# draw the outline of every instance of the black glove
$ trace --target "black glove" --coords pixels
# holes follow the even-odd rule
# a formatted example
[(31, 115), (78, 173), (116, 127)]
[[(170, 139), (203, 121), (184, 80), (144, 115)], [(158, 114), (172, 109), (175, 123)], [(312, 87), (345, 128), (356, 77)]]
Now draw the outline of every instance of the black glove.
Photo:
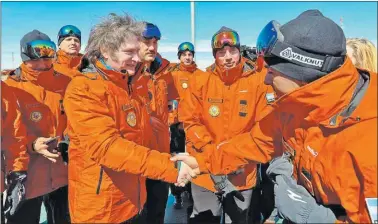
[(58, 151), (61, 153), (63, 161), (66, 163), (68, 163), (68, 152), (70, 139), (69, 139), (68, 135), (65, 135), (64, 138), (64, 140), (58, 143)]
[(22, 203), (25, 199), (26, 192), (25, 191), (25, 185), (27, 177), (27, 172), (25, 171), (13, 171), (15, 172), (10, 172), (7, 176), (7, 195), (4, 207), (4, 214), (7, 218), (8, 219), (14, 215), (17, 211), (19, 207), (20, 203)]

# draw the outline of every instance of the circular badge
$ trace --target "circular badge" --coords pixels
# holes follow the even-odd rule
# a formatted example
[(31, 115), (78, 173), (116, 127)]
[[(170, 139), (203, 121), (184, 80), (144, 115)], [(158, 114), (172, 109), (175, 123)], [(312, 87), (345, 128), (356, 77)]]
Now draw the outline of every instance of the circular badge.
[(132, 111), (128, 113), (126, 119), (127, 122), (129, 126), (134, 127), (135, 127), (136, 123), (136, 114)]
[(209, 113), (212, 117), (216, 117), (219, 116), (220, 112), (220, 110), (218, 106), (214, 105), (213, 105), (212, 106), (211, 105), (209, 109)]
[(42, 114), (40, 112), (36, 111), (32, 112), (30, 115), (30, 119), (35, 122), (37, 122), (41, 120), (42, 118)]
[(188, 87), (188, 85), (185, 81), (183, 84), (182, 82), (182, 87), (183, 89), (187, 89)]

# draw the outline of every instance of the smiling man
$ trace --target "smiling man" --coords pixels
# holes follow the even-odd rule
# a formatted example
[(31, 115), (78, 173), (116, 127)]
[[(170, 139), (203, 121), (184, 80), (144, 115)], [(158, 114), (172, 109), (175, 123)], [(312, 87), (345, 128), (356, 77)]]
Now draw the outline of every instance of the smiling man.
[(141, 212), (146, 199), (145, 178), (158, 179), (173, 183), (175, 182), (178, 174), (174, 165), (170, 160), (170, 154), (158, 152), (143, 146), (149, 141), (151, 136), (145, 134), (149, 128), (146, 106), (134, 98), (129, 87), (129, 77), (135, 74), (137, 64), (140, 60), (139, 55), (139, 43), (144, 28), (143, 24), (126, 15), (122, 16), (111, 14), (107, 18), (92, 28), (86, 50), (86, 55), (80, 68), (83, 75), (75, 77), (68, 86), (64, 101), (64, 107), (69, 120), (68, 133), (70, 137), (69, 170), (69, 204), (73, 223), (143, 223), (143, 216)]
[[(270, 102), (266, 99), (266, 95), (272, 92), (271, 88), (264, 84), (265, 70), (257, 71), (255, 63), (241, 56), (240, 49), (240, 40), (237, 32), (224, 26), (214, 34), (211, 43), (215, 63), (207, 68), (207, 73), (196, 75), (191, 83), (191, 98), (184, 97), (181, 101), (180, 111), (192, 111), (191, 116), (180, 116), (183, 121), (187, 140), (187, 151), (191, 154), (201, 154), (213, 149), (215, 145), (227, 140), (238, 134), (246, 132), (252, 128), (259, 116), (262, 110), (268, 107)], [(222, 212), (222, 205), (226, 215), (226, 223), (248, 223), (247, 216), (253, 189), (256, 183), (256, 164), (249, 164), (244, 170), (230, 174), (226, 177), (202, 175), (192, 182), (192, 192), (194, 203), (190, 223), (219, 223)], [(215, 193), (226, 191), (221, 201)], [(220, 189), (220, 185), (228, 187)], [(234, 199), (233, 195), (239, 195)]]

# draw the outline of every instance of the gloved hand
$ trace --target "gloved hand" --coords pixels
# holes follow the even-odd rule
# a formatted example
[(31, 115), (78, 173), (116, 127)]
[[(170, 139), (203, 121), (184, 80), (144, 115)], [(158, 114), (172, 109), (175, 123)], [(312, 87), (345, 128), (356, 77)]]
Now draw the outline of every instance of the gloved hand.
[(214, 187), (215, 187), (218, 192), (217, 195), (223, 199), (221, 200), (224, 212), (229, 215), (229, 216), (233, 222), (234, 223), (238, 223), (237, 222), (241, 217), (242, 211), (236, 203), (235, 198), (236, 198), (244, 203), (245, 199), (241, 193), (241, 192), (237, 190), (235, 186), (229, 180), (226, 175), (216, 176), (218, 175), (210, 175), (215, 185)]
[(275, 179), (274, 194), (275, 192), (275, 206), (277, 209), (279, 215), (286, 220), (296, 223), (335, 223), (336, 217), (331, 209), (327, 208), (322, 205), (319, 205), (309, 192), (302, 186), (297, 184), (295, 180), (291, 177), (282, 174), (276, 176)]
[(229, 195), (232, 195), (238, 199), (244, 202), (245, 199), (244, 198), (242, 195), (236, 188), (229, 180), (226, 175), (216, 176), (218, 175), (210, 175), (215, 185), (214, 187), (218, 192), (218, 193), (223, 195), (223, 197), (225, 197)]
[(273, 181), (274, 181), (276, 176), (279, 175), (284, 175), (288, 177), (291, 177), (293, 173), (293, 166), (288, 156), (289, 155), (284, 154), (283, 156), (275, 158), (271, 161), (268, 168), (267, 169), (266, 173), (269, 178)]
[(16, 212), (19, 208), (20, 203), (22, 203), (25, 199), (26, 192), (25, 191), (25, 185), (27, 177), (27, 172), (25, 171), (12, 171), (14, 172), (10, 172), (7, 176), (7, 195), (6, 200), (4, 206), (4, 213), (7, 218), (8, 219), (16, 213)]

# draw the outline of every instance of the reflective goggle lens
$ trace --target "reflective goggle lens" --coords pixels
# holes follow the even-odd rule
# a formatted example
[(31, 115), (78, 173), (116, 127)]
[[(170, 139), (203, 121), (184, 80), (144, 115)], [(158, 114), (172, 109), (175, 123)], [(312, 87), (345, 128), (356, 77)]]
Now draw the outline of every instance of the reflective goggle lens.
[(279, 23), (273, 20), (266, 25), (260, 33), (257, 39), (256, 50), (258, 55), (261, 56), (266, 57), (270, 55), (270, 51), (273, 47), (279, 37), (277, 30), (279, 31)]
[(51, 41), (45, 40), (36, 40), (34, 41), (28, 42), (25, 49), (23, 49), (23, 53), (25, 54), (33, 60), (34, 59), (47, 58), (53, 58), (55, 57), (56, 49), (55, 43)]
[(183, 42), (185, 43), (180, 44), (178, 48), (178, 51), (186, 51), (186, 50), (194, 52), (194, 48), (193, 44), (192, 44), (188, 42)]
[(240, 43), (239, 36), (236, 32), (230, 31), (226, 32), (222, 32), (216, 35), (212, 38), (212, 48), (217, 49), (224, 47), (226, 44), (230, 46), (240, 46)]
[(58, 35), (58, 40), (61, 36), (62, 37), (73, 35), (79, 38), (81, 38), (81, 32), (77, 27), (70, 25), (65, 25), (67, 26), (62, 27), (59, 32)]
[(144, 38), (148, 39), (157, 38), (155, 39), (160, 40), (161, 36), (160, 30), (155, 25), (151, 24), (147, 24), (145, 29), (142, 35), (143, 35)]

